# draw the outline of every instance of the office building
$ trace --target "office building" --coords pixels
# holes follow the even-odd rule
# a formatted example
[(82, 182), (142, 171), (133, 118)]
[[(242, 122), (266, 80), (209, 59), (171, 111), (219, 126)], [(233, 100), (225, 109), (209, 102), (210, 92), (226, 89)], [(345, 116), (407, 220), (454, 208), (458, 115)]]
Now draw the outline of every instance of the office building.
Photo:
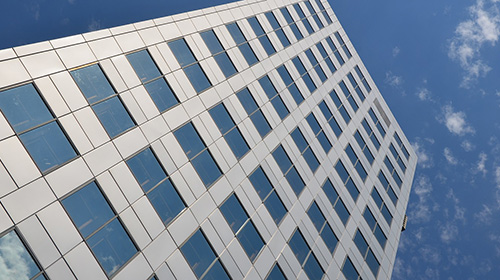
[(210, 8), (0, 51), (0, 279), (145, 279), (370, 279), (387, 279), (391, 276), (417, 159), (410, 145), (327, 2), (322, 0), (245, 0)]

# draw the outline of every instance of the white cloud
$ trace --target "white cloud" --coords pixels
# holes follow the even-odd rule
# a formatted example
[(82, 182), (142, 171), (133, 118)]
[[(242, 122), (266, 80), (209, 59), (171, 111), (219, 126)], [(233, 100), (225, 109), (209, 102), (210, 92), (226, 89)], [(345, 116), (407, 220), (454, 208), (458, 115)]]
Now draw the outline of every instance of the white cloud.
[(100, 20), (95, 20), (97, 19), (92, 18), (90, 23), (87, 27), (88, 31), (93, 31), (101, 29), (101, 25)]
[(394, 57), (398, 56), (400, 52), (400, 48), (397, 46), (395, 46), (392, 51), (392, 53), (393, 57)]
[(464, 140), (461, 144), (461, 146), (465, 151), (469, 152), (475, 149), (475, 145), (469, 141), (468, 140)]
[(457, 165), (458, 163), (458, 161), (454, 156), (451, 151), (448, 147), (445, 147), (444, 151), (443, 153), (448, 163), (452, 165)]
[(417, 140), (417, 142), (411, 143), (412, 147), (417, 155), (418, 161), (419, 166), (423, 168), (429, 168), (433, 166), (433, 162), (432, 158), (424, 147), (422, 143), (421, 142)]
[(425, 88), (418, 88), (416, 94), (418, 98), (422, 101), (430, 101), (431, 99), (431, 93), (428, 89), (424, 87)]
[(386, 76), (385, 81), (386, 83), (393, 87), (398, 87), (402, 85), (404, 81), (402, 77), (400, 76), (395, 75), (390, 71), (388, 72), (386, 72)]
[(427, 176), (423, 175), (419, 175), (415, 180), (415, 184), (413, 188), (413, 192), (418, 196), (418, 203), (412, 204), (413, 208), (409, 216), (415, 223), (424, 222), (428, 222), (431, 217), (431, 209), (429, 205), (428, 200), (433, 189), (430, 180)]
[(30, 267), (28, 260), (31, 260), (31, 257), (26, 250), (16, 235), (14, 231), (12, 231), (0, 239), (0, 247), (2, 250), (0, 256), (0, 275), (5, 276), (5, 279), (30, 279), (31, 272)]
[(446, 223), (445, 225), (440, 227), (440, 236), (441, 240), (445, 243), (449, 243), (452, 241), (456, 240), (458, 233), (458, 228), (455, 224), (451, 223)]
[(482, 210), (479, 212), (474, 214), (475, 219), (479, 221), (480, 223), (485, 224), (487, 225), (491, 223), (493, 212), (493, 210), (488, 206), (484, 204), (481, 206), (483, 206)]
[(485, 164), (487, 160), (487, 155), (484, 153), (480, 153), (479, 155), (479, 159), (477, 163), (476, 164), (475, 168), (475, 172), (482, 173), (483, 176), (485, 176), (487, 172), (487, 170)]
[(498, 41), (500, 34), (500, 13), (495, 3), (500, 1), (494, 0), (486, 5), (484, 0), (476, 0), (476, 3), (468, 8), (470, 18), (464, 21), (459, 23), (455, 30), (455, 35), (451, 40), (449, 45), (448, 54), (451, 59), (458, 61), (465, 72), (464, 76), (462, 80), (461, 87), (467, 88), (480, 77), (484, 77), (491, 69), (486, 63), (482, 61), (480, 51), (481, 47), (487, 42), (493, 46)]
[(442, 123), (444, 123), (450, 132), (456, 135), (462, 136), (466, 134), (474, 134), (475, 132), (474, 128), (469, 125), (466, 120), (466, 115), (463, 111), (455, 112), (451, 105), (445, 105), (442, 109), (442, 114), (438, 120)]

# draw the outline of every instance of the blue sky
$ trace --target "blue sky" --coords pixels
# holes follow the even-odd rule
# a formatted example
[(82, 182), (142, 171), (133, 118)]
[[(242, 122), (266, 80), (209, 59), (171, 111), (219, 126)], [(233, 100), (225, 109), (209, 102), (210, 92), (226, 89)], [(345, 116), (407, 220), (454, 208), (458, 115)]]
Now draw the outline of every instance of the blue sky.
[[(393, 278), (398, 279), (498, 279), (500, 271), (500, 161), (500, 52), (497, 45), (500, 34), (500, 0), (426, 0), (416, 1), (330, 0), (331, 5), (395, 116), (420, 158), (407, 213), (409, 217), (408, 229), (402, 235)], [(138, 1), (96, 0), (28, 0), (24, 1), (4, 0), (1, 9), (0, 49), (46, 40), (163, 16), (231, 1), (227, 0), (205, 1), (195, 0), (173, 1), (147, 0)]]
[(500, 212), (500, 78), (500, 53), (497, 45), (500, 34), (500, 1), (488, 0), (395, 1), (337, 0), (330, 3), (377, 85), (419, 157), (419, 161), (407, 212), (409, 219), (407, 231), (402, 233), (393, 279), (500, 279)]

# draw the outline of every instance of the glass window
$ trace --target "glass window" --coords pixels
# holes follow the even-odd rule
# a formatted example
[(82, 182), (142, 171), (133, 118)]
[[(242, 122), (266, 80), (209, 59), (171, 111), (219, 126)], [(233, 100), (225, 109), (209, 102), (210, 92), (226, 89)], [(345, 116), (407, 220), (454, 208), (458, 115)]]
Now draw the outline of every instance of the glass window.
[(252, 18), (248, 18), (248, 21), (259, 40), (266, 52), (269, 56), (276, 52), (275, 48), (274, 47), (269, 39), (265, 33), (265, 32), (256, 17), (250, 17)]
[(293, 166), (285, 176), (288, 182), (297, 196), (299, 196), (302, 191), (305, 187), (305, 184), (295, 167)]
[(269, 56), (275, 53), (276, 51), (274, 47), (269, 39), (266, 34), (266, 36), (259, 37), (259, 40), (267, 54)]
[(236, 94), (242, 105), (252, 121), (262, 138), (272, 130), (269, 124), (254, 99), (250, 92), (246, 87), (244, 89), (237, 93)]
[(283, 46), (284, 47), (286, 47), (290, 45), (290, 42), (288, 38), (282, 29), (278, 29), (280, 30), (276, 30), (275, 32), (278, 38)]
[(314, 33), (314, 30), (311, 25), (307, 18), (302, 19), (302, 21), (304, 25), (308, 34), (310, 34)]
[(313, 172), (315, 172), (319, 166), (319, 162), (316, 157), (314, 153), (309, 146), (309, 145), (306, 140), (299, 128), (297, 127), (291, 134), (292, 138), (296, 144), (299, 150), (302, 154), (304, 158)]
[(319, 208), (316, 202), (313, 202), (307, 213), (316, 228), (320, 234), (323, 240), (327, 246), (330, 252), (333, 253), (338, 242), (338, 239), (333, 232), (331, 228), (327, 222), (326, 219)]
[(290, 28), (291, 28), (293, 33), (297, 40), (301, 40), (303, 37), (302, 33), (301, 32), (295, 23), (291, 23), (293, 24), (290, 24)]
[(350, 116), (335, 90), (332, 90), (329, 95), (339, 111), (345, 122), (347, 124), (349, 123), (351, 119)]
[(226, 26), (233, 39), (238, 46), (239, 49), (247, 62), (250, 66), (258, 62), (258, 59), (250, 46), (247, 42), (247, 40), (244, 35), (241, 31), (237, 23), (230, 23), (232, 24), (227, 24)]
[(308, 0), (304, 2), (309, 11), (311, 15), (316, 13), (316, 12), (310, 2), (310, 0), (309, 2)]
[(342, 268), (342, 272), (346, 280), (356, 280), (361, 279), (359, 274), (358, 272), (351, 261), (349, 257), (346, 257), (345, 263), (344, 264)]
[(291, 15), (286, 7), (282, 7), (284, 8), (280, 8), (280, 10), (283, 16), (287, 22), (288, 24), (292, 24), (294, 21), (292, 17), (291, 16)]
[(237, 72), (235, 67), (228, 55), (225, 51), (223, 47), (213, 30), (209, 30), (201, 33), (201, 36), (206, 44), (218, 65), (225, 76), (227, 78), (231, 76)]
[(359, 78), (362, 82), (364, 86), (366, 91), (369, 93), (371, 90), (371, 88), (368, 83), (365, 77), (361, 71), (358, 65), (355, 66), (355, 71), (356, 71)]
[(150, 148), (149, 148), (126, 161), (127, 164), (150, 201), (158, 214), (164, 223), (167, 224), (181, 212), (185, 208), (185, 204), (180, 197), (171, 181), (167, 177), (167, 175)]
[(308, 73), (307, 73), (302, 77), (308, 89), (311, 93), (315, 91), (317, 87), (316, 86), (312, 79)]
[(161, 74), (153, 60), (147, 50), (143, 50), (126, 55), (128, 60), (134, 69), (139, 78), (143, 83), (158, 77), (162, 75)]
[(342, 134), (342, 130), (340, 126), (337, 122), (332, 113), (326, 104), (325, 100), (324, 102), (323, 100), (318, 106), (332, 129), (335, 135), (338, 137)]
[(276, 263), (271, 270), (271, 271), (267, 277), (266, 276), (266, 280), (285, 280), (287, 279), (278, 264)]
[(16, 232), (13, 230), (0, 237), (0, 262), (3, 266), (0, 269), (2, 279), (46, 279), (40, 268)]
[(110, 137), (113, 138), (135, 126), (134, 122), (120, 99), (117, 95), (98, 64), (92, 65), (72, 71), (70, 72), (79, 87), (87, 99), (95, 113)]
[(349, 192), (354, 201), (356, 201), (359, 194), (359, 191), (345, 167), (341, 160), (339, 160), (335, 166), (337, 173), (344, 183), (346, 188)]
[(191, 122), (174, 131), (174, 134), (184, 151), (187, 157), (190, 159), (193, 166), (202, 180), (206, 187), (211, 186), (222, 174), (217, 164)]
[(365, 96), (361, 88), (358, 84), (353, 75), (349, 72), (347, 76), (352, 86), (355, 90), (358, 96), (362, 103), (365, 99)]
[(197, 63), (184, 68), (184, 71), (194, 88), (198, 93), (203, 91), (208, 88), (212, 86), (205, 73), (202, 69), (200, 65)]
[(239, 45), (238, 47), (243, 55), (249, 66), (250, 66), (258, 62), (259, 60), (255, 54), (253, 50), (248, 43), (244, 43), (246, 44)]
[(273, 13), (270, 11), (271, 12), (266, 12), (265, 15), (273, 29), (274, 30), (280, 29), (281, 27), (279, 23)]
[(272, 154), (274, 155), (273, 156), (281, 170), (284, 174), (291, 168), (292, 164), (292, 163), (286, 152), (284, 150), (282, 146), (281, 145), (276, 148), (276, 149)]
[(191, 50), (184, 39), (179, 39), (168, 43), (168, 45), (179, 63), (181, 67), (184, 67), (193, 63), (197, 62), (197, 60), (194, 56)]
[(293, 5), (294, 8), (299, 17), (299, 19), (305, 18), (305, 15), (302, 9), (298, 3), (297, 3)]
[(276, 69), (281, 77), (285, 85), (287, 86), (293, 83), (293, 80), (287, 69), (285, 65), (281, 65)]
[(233, 194), (220, 206), (220, 210), (245, 251), (252, 262), (254, 260), (264, 245), (263, 241), (235, 194)]
[(230, 279), (229, 275), (228, 275), (202, 231), (200, 229), (193, 234), (184, 245), (181, 246), (180, 250), (186, 259), (198, 279)]
[(319, 29), (323, 28), (324, 26), (319, 17), (317, 14), (314, 14), (312, 17), (314, 20)]
[(236, 22), (232, 22), (234, 23), (227, 24), (226, 27), (231, 35), (236, 44), (241, 44), (246, 42), (247, 40)]
[(145, 86), (146, 89), (149, 93), (160, 111), (164, 111), (169, 108), (178, 103), (177, 98), (168, 84), (164, 79), (158, 79), (149, 83), (145, 83), (161, 76), (162, 76), (159, 70), (147, 50), (140, 51), (127, 55), (127, 58), (131, 64), (138, 76)]
[(337, 33), (336, 31), (335, 36), (340, 44), (345, 53), (348, 58), (351, 58), (352, 56), (351, 52), (350, 52), (341, 36), (338, 31)]
[(253, 30), (256, 35), (256, 36), (260, 36), (265, 34), (265, 32), (259, 22), (255, 16), (254, 17), (248, 18), (248, 21)]
[(335, 44), (331, 38), (330, 37), (326, 37), (326, 40), (332, 51), (333, 51), (334, 55), (341, 66), (345, 63), (345, 62), (342, 56), (338, 50)]
[(222, 102), (220, 104), (216, 106), (209, 110), (210, 115), (211, 115), (219, 129), (219, 130), (227, 142), (229, 146), (233, 152), (236, 158), (239, 159), (249, 151), (248, 145), (231, 117)]
[(311, 251), (304, 238), (300, 231), (297, 229), (292, 237), (288, 243), (292, 251), (301, 265), (303, 265), (304, 270), (309, 278), (310, 279), (321, 279), (324, 273), (324, 272), (312, 251)]
[(271, 101), (271, 103), (277, 112), (281, 119), (284, 119), (289, 113), (289, 112), (274, 86), (268, 76), (267, 75), (259, 79), (259, 83), (268, 97)]
[(76, 226), (108, 276), (112, 275), (136, 254), (137, 249), (121, 223), (94, 181), (61, 201), (73, 222)]
[(289, 91), (297, 105), (301, 104), (304, 101), (304, 97), (302, 95), (302, 94), (298, 88), (295, 83), (292, 83), (288, 88)]
[(345, 96), (349, 102), (354, 112), (356, 112), (357, 111), (359, 107), (351, 94), (349, 90), (345, 84), (344, 81), (341, 81), (339, 84), (340, 87)]
[(15, 131), (40, 170), (43, 172), (52, 170), (62, 165), (77, 156), (76, 152), (61, 128), (35, 88), (33, 84), (28, 84), (0, 92), (0, 109), (3, 113)]
[(287, 211), (282, 202), (268, 178), (260, 166), (249, 176), (250, 181), (261, 199), (273, 218), (276, 224), (279, 224), (285, 215), (286, 215)]

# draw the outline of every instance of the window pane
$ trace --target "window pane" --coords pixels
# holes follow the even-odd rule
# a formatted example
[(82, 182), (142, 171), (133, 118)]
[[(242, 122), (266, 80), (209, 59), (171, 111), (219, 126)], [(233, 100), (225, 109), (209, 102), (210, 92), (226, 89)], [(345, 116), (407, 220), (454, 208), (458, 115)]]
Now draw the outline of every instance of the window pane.
[(284, 48), (290, 45), (290, 41), (288, 39), (286, 35), (282, 29), (278, 29), (280, 30), (276, 30), (275, 32), (278, 37), (280, 41)]
[(113, 274), (130, 259), (134, 256), (137, 251), (136, 247), (134, 245), (118, 219), (115, 219), (87, 240), (89, 246), (92, 251), (108, 276)]
[(374, 234), (380, 244), (383, 250), (385, 247), (385, 243), (386, 245), (387, 238), (378, 224), (377, 224), (375, 228)]
[(95, 64), (90, 66), (76, 70), (70, 72), (89, 103), (92, 104), (101, 100), (111, 95), (115, 95), (115, 92), (101, 69), (98, 64)]
[(216, 55), (214, 58), (225, 76), (227, 78), (231, 76), (237, 72), (236, 68), (235, 67), (226, 52)]
[(239, 48), (248, 64), (250, 66), (258, 62), (259, 61), (255, 54), (248, 43), (246, 43), (241, 45), (240, 44)]
[(259, 37), (259, 40), (266, 52), (269, 56), (275, 53), (276, 51), (274, 47), (271, 42), (267, 36), (261, 36), (263, 37)]
[(320, 127), (318, 122), (313, 113), (311, 113), (306, 117), (306, 121), (307, 120), (309, 125), (315, 134), (319, 133), (321, 131), (321, 127)]
[(298, 72), (302, 75), (306, 73), (307, 72), (303, 64), (298, 56), (292, 59), (292, 61), (294, 64)]
[(288, 88), (289, 91), (297, 105), (301, 103), (304, 99), (304, 98), (295, 83), (291, 85)]
[(200, 278), (216, 258), (216, 256), (213, 250), (209, 244), (201, 230), (198, 230), (180, 249), (187, 261), (198, 278)]
[(299, 230), (296, 230), (296, 231), (292, 237), (289, 242), (289, 245), (300, 264), (303, 264), (310, 250), (310, 249)]
[(290, 29), (291, 28), (293, 33), (297, 40), (301, 40), (303, 37), (302, 33), (301, 32), (298, 28), (296, 24), (294, 23), (290, 25)]
[(267, 75), (259, 79), (259, 83), (265, 92), (269, 99), (271, 99), (278, 94), (274, 86), (268, 76)]
[(249, 148), (241, 133), (238, 128), (235, 128), (228, 133), (224, 137), (234, 154), (237, 159), (239, 159), (245, 155), (249, 150)]
[(260, 36), (265, 34), (265, 33), (263, 29), (255, 16), (254, 17), (248, 18), (248, 21), (251, 26), (253, 30), (256, 35), (256, 36)]
[(208, 272), (204, 275), (203, 280), (223, 280), (225, 279), (230, 280), (230, 278), (227, 273), (224, 269), (220, 261), (218, 259), (217, 262), (210, 268)]
[(280, 28), (281, 27), (276, 18), (272, 12), (266, 12), (265, 15), (273, 29), (275, 30)]
[(305, 82), (308, 89), (311, 93), (315, 91), (316, 90), (316, 86), (313, 81), (309, 74), (306, 74), (302, 77), (304, 81)]
[(340, 198), (334, 208), (339, 217), (342, 221), (345, 226), (347, 222), (350, 215), (345, 205), (341, 199)]
[(333, 254), (333, 253), (338, 242), (338, 240), (334, 233), (333, 232), (330, 226), (327, 223), (324, 228), (321, 234), (322, 237), (326, 245), (331, 253)]
[(222, 134), (225, 134), (235, 126), (235, 124), (222, 102), (220, 104), (216, 106), (209, 110), (209, 112), (214, 121)]
[(356, 245), (356, 246), (363, 257), (363, 259), (368, 249), (368, 245), (366, 241), (359, 230), (358, 228), (354, 237), (354, 240), (353, 240)]
[(220, 206), (220, 210), (224, 216), (231, 228), (234, 233), (237, 233), (241, 227), (246, 221), (249, 217), (238, 200), (235, 194), (233, 194), (225, 201), (223, 205)]
[(116, 96), (99, 103), (92, 106), (93, 109), (109, 136), (112, 138), (129, 129), (135, 126), (133, 121), (119, 98)]
[(247, 88), (245, 88), (236, 94), (241, 103), (245, 110), (249, 116), (251, 114), (259, 108), (257, 104)]
[(284, 275), (278, 264), (275, 264), (269, 275), (267, 276), (266, 280), (285, 280), (287, 279)]
[(158, 69), (147, 50), (143, 50), (138, 52), (132, 53), (126, 56), (142, 83), (143, 82), (148, 81), (155, 78), (160, 76), (161, 74)]
[(316, 228), (318, 232), (321, 232), (321, 230), (325, 222), (326, 222), (325, 217), (324, 217), (316, 203), (317, 202), (313, 202), (313, 203), (307, 212), (307, 213), (313, 224)]
[(198, 63), (192, 65), (185, 68), (184, 67), (184, 71), (194, 88), (198, 93), (212, 86), (211, 85), (211, 84), (204, 72)]
[(155, 186), (161, 181), (166, 178), (167, 175), (161, 166), (151, 150), (148, 148), (137, 155), (130, 159), (126, 162), (135, 177), (141, 186), (144, 192), (147, 192)]
[(39, 168), (43, 172), (63, 164), (76, 156), (76, 152), (75, 151), (57, 123), (54, 121), (47, 124), (27, 132), (18, 136)]
[(289, 112), (280, 96), (277, 97), (271, 100), (271, 102), (276, 111), (281, 119), (283, 120), (289, 113)]
[(291, 85), (289, 84), (293, 83), (293, 80), (288, 71), (284, 65), (282, 65), (277, 68), (277, 70), (278, 72), (286, 86)]
[(173, 91), (164, 78), (161, 78), (149, 83), (144, 85), (157, 107), (160, 112), (163, 112), (179, 103)]
[(346, 279), (347, 280), (356, 280), (359, 278), (359, 274), (357, 271), (349, 258), (350, 257), (347, 257), (343, 267), (342, 270), (343, 273)]
[(315, 155), (311, 149), (310, 146), (303, 154), (303, 156), (309, 166), (313, 172), (313, 173), (317, 170), (319, 166), (319, 162)]
[(223, 47), (216, 36), (213, 30), (209, 30), (201, 33), (200, 34), (208, 48), (212, 54), (216, 54), (225, 50), (224, 49)]
[(293, 5), (297, 14), (298, 14), (299, 18), (304, 18), (305, 16), (305, 15), (303, 11), (299, 5), (298, 3), (297, 3)]
[(16, 132), (19, 133), (33, 127), (53, 119), (52, 115), (36, 90), (33, 84), (28, 84), (0, 92), (0, 109), (3, 113)]
[(283, 16), (287, 22), (289, 24), (290, 24), (294, 21), (291, 16), (289, 12), (286, 7), (282, 7), (284, 8), (280, 8), (280, 10)]
[(358, 196), (359, 196), (359, 191), (356, 186), (352, 179), (350, 177), (345, 186), (350, 194), (353, 200), (356, 201)]
[(377, 276), (378, 270), (380, 266), (380, 265), (374, 254), (371, 249), (370, 249), (366, 257), (366, 262), (368, 265), (374, 276)]
[(150, 192), (147, 195), (151, 203), (165, 225), (167, 224), (181, 212), (185, 207), (184, 203), (177, 192), (169, 179), (167, 179), (154, 189)]
[(197, 61), (187, 44), (184, 39), (180, 39), (173, 41), (168, 43), (168, 44), (170, 48), (180, 65), (182, 67), (186, 66)]
[(237, 23), (230, 23), (232, 24), (227, 24), (226, 26), (236, 44), (240, 44), (246, 42), (246, 38), (245, 37), (241, 31)]
[(196, 158), (192, 159), (192, 163), (203, 182), (207, 187), (213, 184), (222, 174), (219, 168), (215, 162), (212, 156), (207, 149), (200, 154)]
[(188, 123), (180, 128), (174, 132), (174, 134), (182, 148), (189, 159), (192, 159), (198, 154), (206, 147), (202, 140), (196, 131), (192, 123)]
[(29, 279), (41, 271), (38, 267), (15, 231), (11, 231), (0, 238), (0, 262), (2, 265), (0, 271), (2, 279)]
[(312, 252), (304, 266), (304, 270), (310, 280), (319, 280), (323, 278), (324, 272), (316, 258)]
[(62, 203), (64, 207), (84, 238), (88, 237), (92, 233), (112, 218), (114, 217), (114, 214), (105, 198), (94, 182), (92, 182), (75, 193), (63, 200)]
[(287, 211), (285, 207), (275, 191), (273, 191), (268, 197), (265, 202), (264, 204), (265, 204), (273, 219), (276, 224), (279, 224), (285, 215), (286, 215)]
[(261, 200), (265, 200), (267, 196), (273, 189), (274, 188), (262, 169), (260, 166), (259, 168), (254, 171), (249, 177), (250, 181), (256, 190), (256, 191), (261, 199)]
[(262, 137), (263, 137), (269, 133), (271, 129), (270, 125), (269, 124), (265, 118), (262, 112), (260, 110), (256, 112), (251, 116), (251, 119), (255, 126), (261, 136)]
[(287, 173), (286, 178), (288, 182), (294, 191), (297, 196), (301, 193), (305, 186), (305, 185), (302, 179), (298, 173), (295, 167), (291, 167), (293, 168)]
[(249, 221), (238, 234), (238, 239), (249, 258), (252, 262), (256, 258), (258, 254), (264, 245), (264, 242), (251, 221)]
[(295, 143), (301, 153), (308, 147), (308, 144), (306, 140), (298, 127), (292, 131), (291, 136)]
[(292, 165), (292, 164), (288, 156), (281, 145), (273, 152), (273, 156), (276, 161), (278, 164), (282, 172), (285, 174)]

